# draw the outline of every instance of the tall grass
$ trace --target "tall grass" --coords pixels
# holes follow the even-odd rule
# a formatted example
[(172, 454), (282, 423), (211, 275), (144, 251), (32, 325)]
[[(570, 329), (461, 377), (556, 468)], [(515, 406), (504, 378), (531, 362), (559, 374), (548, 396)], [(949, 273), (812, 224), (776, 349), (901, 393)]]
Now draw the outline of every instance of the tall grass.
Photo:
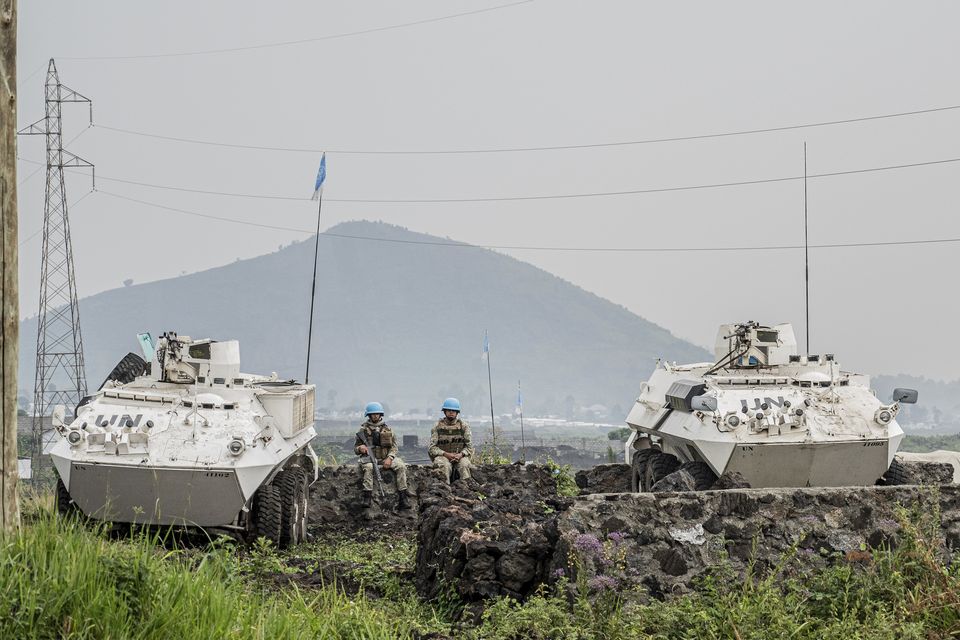
[[(668, 602), (630, 603), (615, 588), (599, 592), (562, 581), (557, 589), (546, 588), (523, 604), (504, 598), (489, 602), (479, 624), (453, 623), (456, 601), (434, 604), (419, 601), (410, 583), (415, 547), (409, 540), (327, 540), (279, 554), (264, 546), (242, 551), (214, 543), (203, 549), (171, 550), (155, 537), (135, 535), (113, 540), (103, 529), (56, 516), (49, 495), (23, 499), (25, 525), (19, 533), (0, 538), (0, 640), (63, 639), (210, 639), (388, 638), (445, 637), (508, 640), (545, 639), (583, 640), (772, 638), (853, 640), (896, 639), (930, 640), (960, 637), (960, 564), (945, 562), (937, 497), (921, 501), (912, 512), (900, 514), (901, 534), (897, 548), (837, 556), (832, 567), (816, 571), (804, 570), (800, 557), (788, 557), (773, 571), (737, 579), (727, 566), (702, 581), (692, 594)], [(304, 589), (272, 578), (332, 561), (345, 568), (355, 581), (371, 589), (348, 596), (334, 584)]]
[(293, 587), (270, 595), (248, 588), (235, 572), (236, 563), (231, 550), (216, 547), (198, 557), (180, 558), (177, 551), (168, 551), (147, 536), (112, 541), (101, 530), (40, 510), (33, 515), (18, 534), (0, 538), (0, 638), (21, 640), (64, 638), (117, 639), (121, 640), (215, 638), (231, 639), (382, 638), (408, 637), (414, 633), (412, 626), (388, 616), (386, 611), (363, 598), (350, 598), (334, 587), (305, 592)]

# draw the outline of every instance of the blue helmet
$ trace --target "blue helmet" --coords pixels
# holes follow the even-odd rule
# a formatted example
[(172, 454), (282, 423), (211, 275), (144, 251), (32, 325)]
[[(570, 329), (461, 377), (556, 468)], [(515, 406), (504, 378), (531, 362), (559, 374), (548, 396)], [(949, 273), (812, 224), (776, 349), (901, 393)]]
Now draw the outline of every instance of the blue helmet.
[(378, 402), (371, 402), (366, 405), (364, 413), (365, 416), (368, 416), (372, 414), (383, 414), (384, 410), (382, 404)]
[(443, 403), (442, 410), (451, 410), (459, 412), (461, 411), (461, 406), (460, 401), (456, 398), (451, 397), (446, 399)]

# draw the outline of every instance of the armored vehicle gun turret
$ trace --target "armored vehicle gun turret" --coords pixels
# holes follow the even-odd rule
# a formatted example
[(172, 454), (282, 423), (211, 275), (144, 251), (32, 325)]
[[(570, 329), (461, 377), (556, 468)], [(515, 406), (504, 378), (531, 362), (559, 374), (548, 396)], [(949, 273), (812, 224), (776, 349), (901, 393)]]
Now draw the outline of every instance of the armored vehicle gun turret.
[(261, 535), (280, 545), (294, 544), (306, 537), (308, 487), (317, 477), (317, 459), (309, 444), (313, 436), (315, 386), (269, 376), (241, 373), (238, 341), (196, 340), (170, 332), (165, 334), (154, 344), (148, 333), (139, 335), (145, 358), (132, 353), (125, 357), (95, 394), (83, 399), (69, 424), (63, 420), (64, 407), (54, 410), (54, 425), (63, 437), (53, 447), (50, 454), (58, 474), (58, 507), (63, 513), (78, 510), (88, 517), (105, 521), (157, 525), (177, 525), (226, 530), (250, 539)]
[(904, 474), (894, 457), (904, 434), (896, 419), (901, 403), (917, 402), (915, 390), (896, 388), (892, 402), (881, 402), (870, 390), (868, 376), (843, 371), (833, 354), (800, 356), (791, 324), (764, 326), (752, 322), (722, 325), (716, 338), (716, 362), (679, 365), (660, 362), (649, 380), (641, 385), (640, 394), (625, 421), (634, 430), (626, 444), (626, 460), (631, 461), (632, 487), (638, 491), (653, 491), (657, 483), (680, 468), (688, 472), (698, 489), (708, 489), (724, 472), (739, 472), (752, 487), (785, 487), (871, 485), (882, 479), (894, 484)]

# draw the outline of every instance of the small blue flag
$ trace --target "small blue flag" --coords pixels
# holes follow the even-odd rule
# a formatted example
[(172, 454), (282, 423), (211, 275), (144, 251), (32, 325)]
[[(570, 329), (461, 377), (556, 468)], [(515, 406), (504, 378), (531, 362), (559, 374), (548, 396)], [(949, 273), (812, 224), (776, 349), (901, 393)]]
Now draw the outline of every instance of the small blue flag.
[(485, 330), (482, 351), (482, 356), (481, 354), (482, 359), (487, 359), (489, 355), (489, 344), (488, 335)]
[(326, 162), (325, 153), (323, 153), (315, 184), (315, 190), (311, 199), (316, 200), (319, 198), (326, 178)]
[(517, 401), (516, 403), (517, 407), (517, 412), (522, 414), (523, 408), (523, 402), (520, 384), (518, 380), (518, 384)]

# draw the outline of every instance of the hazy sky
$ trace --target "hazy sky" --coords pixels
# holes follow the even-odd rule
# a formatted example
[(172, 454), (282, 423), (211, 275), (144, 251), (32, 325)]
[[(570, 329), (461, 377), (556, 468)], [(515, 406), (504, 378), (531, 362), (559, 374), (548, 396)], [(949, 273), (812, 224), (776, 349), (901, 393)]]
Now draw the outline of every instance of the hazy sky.
[[(80, 297), (119, 286), (126, 277), (143, 283), (268, 252), (308, 235), (209, 220), (119, 199), (110, 193), (178, 209), (304, 230), (315, 226), (314, 202), (217, 196), (130, 185), (109, 178), (199, 190), (309, 198), (320, 154), (242, 149), (165, 141), (110, 131), (107, 126), (178, 137), (247, 145), (330, 150), (323, 227), (358, 218), (381, 220), (475, 244), (562, 247), (756, 247), (803, 244), (803, 181), (634, 195), (476, 203), (350, 203), (339, 199), (452, 199), (621, 191), (802, 176), (805, 140), (810, 174), (960, 158), (960, 110), (772, 133), (574, 150), (440, 155), (354, 154), (334, 151), (477, 149), (590, 144), (695, 135), (837, 120), (959, 105), (960, 5), (954, 2), (683, 2), (537, 0), (472, 15), (300, 44), (196, 55), (133, 57), (246, 47), (364, 31), (508, 4), (509, 0), (372, 2), (19, 2), (19, 124), (41, 118), (45, 61), (55, 56), (63, 83), (93, 99), (95, 123), (68, 147), (97, 165), (98, 190), (70, 211)], [(960, 342), (952, 338), (960, 321), (957, 287), (960, 243), (811, 250), (811, 352), (836, 352), (844, 366), (873, 373), (905, 372), (949, 379), (960, 377)], [(711, 346), (718, 323), (738, 320), (791, 321), (804, 334), (803, 251), (789, 250), (667, 253), (506, 251), (608, 298), (700, 345)], [(920, 167), (809, 180), (809, 239), (813, 244), (959, 238), (960, 162)], [(40, 260), (39, 235), (21, 245), (22, 316), (35, 314)], [(22, 241), (42, 226), (43, 171), (20, 186)], [(67, 105), (65, 141), (85, 130), (86, 107)], [(43, 139), (20, 138), (21, 159), (43, 160)], [(77, 174), (68, 184), (70, 202), (90, 190), (89, 177)], [(21, 182), (38, 168), (25, 160), (19, 166)], [(377, 244), (343, 239), (375, 253)]]

